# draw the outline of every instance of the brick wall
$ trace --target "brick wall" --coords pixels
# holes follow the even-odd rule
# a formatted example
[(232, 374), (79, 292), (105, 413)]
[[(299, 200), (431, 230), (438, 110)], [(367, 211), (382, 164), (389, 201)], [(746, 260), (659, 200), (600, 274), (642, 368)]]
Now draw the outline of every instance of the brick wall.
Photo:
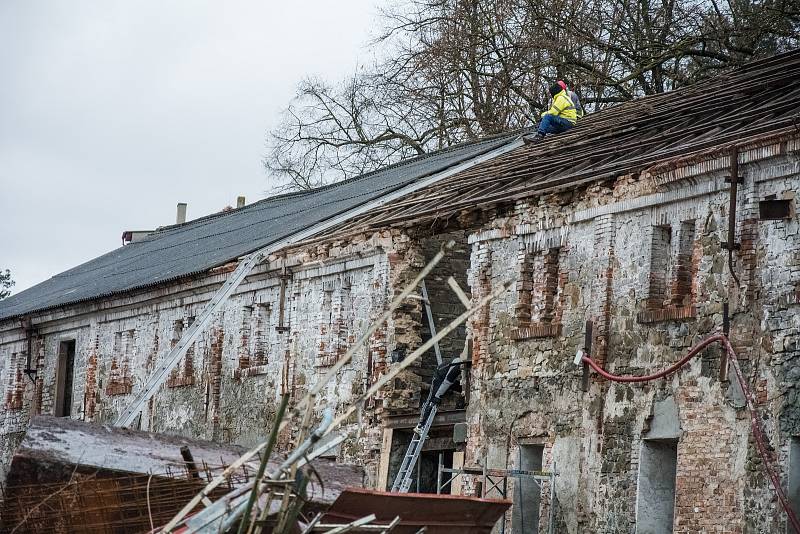
[[(288, 387), (296, 401), (327, 369), (320, 364), (319, 333), (326, 330), (330, 335), (326, 354), (332, 362), (339, 358), (383, 311), (396, 287), (391, 284), (391, 275), (412, 274), (424, 259), (407, 253), (413, 243), (398, 233), (389, 233), (297, 251), (288, 258), (290, 275), (282, 305), (280, 301), (279, 261), (273, 261), (274, 268), (259, 267), (210, 321), (136, 424), (145, 429), (250, 445), (265, 438), (272, 422), (281, 391)], [(34, 320), (40, 331), (39, 371), (36, 384), (21, 374), (25, 343), (17, 324), (0, 324), (0, 354), (3, 401), (9, 405), (2, 413), (2, 460), (7, 461), (31, 412), (53, 413), (59, 343), (73, 338), (76, 343), (72, 417), (99, 422), (112, 422), (193, 321), (225, 276), (223, 272), (154, 291), (58, 311)], [(419, 340), (419, 329), (398, 317), (377, 331), (337, 379), (323, 391), (318, 404), (319, 412), (328, 405), (339, 411), (391, 366), (391, 354), (397, 345)], [(383, 396), (372, 403), (366, 418), (371, 424), (359, 435), (354, 432), (340, 450), (341, 460), (367, 466), (371, 478), (377, 465), (381, 428), (380, 414), (390, 402)], [(279, 308), (284, 308), (286, 331), (276, 329)], [(419, 384), (406, 392), (419, 399)], [(326, 300), (327, 288), (333, 288), (332, 299)], [(291, 429), (282, 443), (287, 446)], [(389, 257), (397, 257), (391, 268)]]
[[(593, 322), (591, 356), (617, 374), (645, 374), (667, 367), (700, 339), (721, 329), (723, 302), (730, 302), (734, 345), (761, 405), (780, 470), (786, 469), (789, 439), (800, 431), (800, 401), (791, 383), (799, 377), (795, 288), (800, 287), (800, 256), (792, 251), (800, 245), (800, 226), (796, 218), (779, 221), (758, 221), (757, 201), (771, 194), (783, 199), (800, 185), (800, 158), (793, 154), (739, 166), (746, 178), (738, 199), (737, 235), (743, 246), (733, 259), (740, 286), (728, 274), (727, 253), (719, 244), (727, 239), (728, 193), (723, 171), (696, 175), (631, 176), (575, 191), (569, 205), (552, 196), (520, 202), (512, 212), (474, 233), (470, 279), (474, 294), (484, 293), (509, 280), (516, 285), (470, 324), (476, 340), (476, 366), (472, 372), (467, 465), (500, 468), (514, 465), (519, 444), (537, 440), (550, 450), (548, 468), (558, 465), (556, 532), (626, 533), (635, 531), (639, 453), (651, 430), (653, 408), (657, 399), (675, 399), (678, 449), (674, 532), (780, 532), (784, 523), (749, 437), (749, 419), (736, 403), (728, 380), (720, 381), (720, 350), (711, 348), (676, 375), (644, 385), (616, 385), (592, 376), (586, 384), (583, 371), (570, 361), (583, 344), (586, 321)], [(543, 336), (519, 329), (555, 315), (559, 308), (561, 328), (558, 335)], [(546, 255), (560, 245), (558, 281)], [(542, 505), (541, 532), (547, 531), (548, 509)], [(465, 484), (465, 492), (475, 489), (475, 480)]]
[[(469, 386), (467, 466), (515, 467), (520, 445), (535, 442), (545, 446), (545, 470), (556, 466), (555, 532), (629, 533), (635, 528), (638, 463), (642, 444), (652, 433), (654, 405), (665, 398), (674, 399), (678, 427), (677, 492), (674, 531), (778, 532), (783, 522), (748, 438), (748, 420), (734, 402), (729, 382), (720, 379), (720, 351), (712, 348), (675, 376), (645, 385), (615, 385), (586, 375), (571, 360), (584, 343), (587, 321), (593, 325), (591, 356), (618, 374), (643, 374), (666, 367), (696, 341), (721, 327), (723, 302), (731, 303), (733, 338), (747, 376), (757, 387), (775, 457), (785, 467), (789, 438), (800, 434), (800, 401), (795, 386), (800, 374), (798, 306), (800, 302), (800, 230), (796, 216), (782, 221), (758, 221), (756, 203), (766, 195), (790, 195), (800, 184), (797, 152), (765, 159), (743, 154), (737, 235), (743, 247), (733, 258), (739, 285), (727, 273), (727, 254), (719, 244), (726, 240), (728, 195), (724, 169), (692, 175), (687, 172), (625, 176), (562, 194), (521, 201), (509, 210), (468, 219), (481, 224), (429, 278), (437, 329), (461, 310), (445, 283), (451, 273), (477, 299), (509, 280), (517, 285), (472, 317), (469, 326), (441, 344), (445, 354), (459, 353), (467, 336), (471, 336), (473, 364)], [(412, 231), (384, 231), (300, 249), (255, 270), (211, 321), (141, 419), (142, 428), (252, 445), (267, 434), (282, 390), (299, 399), (418, 272), (446, 236)], [(18, 324), (0, 324), (0, 396), (14, 409), (3, 410), (0, 451), (7, 460), (32, 410), (52, 414), (58, 346), (65, 339), (77, 342), (72, 416), (102, 422), (112, 421), (159, 363), (225, 278), (224, 272), (153, 290), (51, 312), (33, 319), (39, 328), (37, 382), (18, 376), (17, 365), (26, 345)], [(320, 395), (317, 408), (341, 409), (423, 342), (426, 328), (421, 300), (408, 299)], [(364, 465), (373, 484), (381, 445), (382, 417), (417, 411), (431, 367), (432, 352), (378, 394), (360, 418), (346, 425), (351, 433), (339, 452), (339, 460)], [(544, 500), (540, 525), (546, 530), (551, 502)], [(477, 480), (464, 480), (465, 491), (475, 491)], [(285, 446), (293, 433), (291, 427), (280, 442)], [(289, 274), (279, 276), (285, 260)]]

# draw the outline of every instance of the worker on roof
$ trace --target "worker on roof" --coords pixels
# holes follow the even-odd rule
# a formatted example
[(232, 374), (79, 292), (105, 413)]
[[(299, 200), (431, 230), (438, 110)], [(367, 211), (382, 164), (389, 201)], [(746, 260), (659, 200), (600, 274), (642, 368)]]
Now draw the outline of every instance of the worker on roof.
[(562, 79), (557, 82), (560, 87), (567, 92), (575, 107), (576, 111), (577, 119), (581, 119), (585, 114), (583, 109), (578, 95), (573, 91), (569, 89), (567, 85)]
[(558, 83), (551, 85), (549, 91), (553, 99), (550, 109), (543, 114), (537, 130), (536, 139), (543, 139), (547, 133), (562, 133), (572, 128), (575, 124), (577, 120), (577, 114), (575, 106), (567, 91), (562, 88)]

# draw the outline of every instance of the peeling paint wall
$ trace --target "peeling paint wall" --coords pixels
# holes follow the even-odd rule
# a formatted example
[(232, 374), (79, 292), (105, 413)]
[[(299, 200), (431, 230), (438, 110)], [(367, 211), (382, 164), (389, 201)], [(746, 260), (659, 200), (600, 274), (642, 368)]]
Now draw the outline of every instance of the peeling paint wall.
[[(539, 532), (548, 532), (552, 512), (554, 532), (636, 532), (638, 464), (645, 439), (678, 439), (673, 532), (780, 532), (784, 523), (749, 437), (749, 419), (737, 402), (736, 391), (721, 373), (721, 350), (711, 347), (677, 374), (645, 385), (614, 384), (586, 375), (572, 360), (589, 337), (592, 358), (617, 374), (644, 374), (665, 368), (698, 341), (721, 328), (723, 303), (730, 303), (733, 345), (755, 390), (784, 484), (791, 438), (800, 435), (800, 401), (795, 385), (800, 377), (800, 236), (796, 212), (784, 220), (759, 220), (759, 201), (771, 196), (792, 199), (800, 184), (799, 142), (790, 141), (741, 153), (736, 237), (742, 246), (733, 256), (738, 285), (727, 271), (728, 185), (725, 158), (655, 174), (632, 175), (516, 203), (513, 207), (458, 220), (471, 226), (468, 247), (464, 230), (433, 236), (421, 229), (389, 230), (295, 250), (255, 270), (214, 317), (144, 412), (141, 428), (249, 445), (265, 438), (283, 390), (298, 400), (379, 316), (445, 241), (455, 236), (460, 243), (427, 281), (437, 328), (441, 328), (463, 308), (445, 284), (451, 274), (476, 300), (508, 281), (513, 287), (474, 316), (468, 325), (441, 344), (446, 359), (456, 355), (470, 336), (472, 361), (468, 392), (466, 466), (518, 467), (521, 446), (541, 446), (544, 470), (556, 468), (555, 501), (551, 502), (549, 481), (541, 485)], [(28, 345), (19, 323), (0, 323), (0, 398), (3, 402), (0, 451), (7, 460), (31, 413), (53, 413), (61, 342), (74, 339), (77, 346), (71, 416), (92, 421), (112, 421), (181, 336), (231, 270), (229, 265), (199, 278), (130, 295), (59, 309), (32, 318), (38, 329), (31, 346), (38, 373), (33, 381), (23, 374)], [(330, 405), (339, 411), (430, 336), (421, 299), (407, 299), (318, 397), (317, 410)], [(384, 439), (384, 419), (389, 416), (417, 413), (436, 363), (432, 350), (383, 389), (346, 428), (353, 432), (337, 453), (340, 461), (366, 466), (369, 485), (375, 485)], [(478, 491), (479, 479), (468, 477), (459, 484), (465, 494)], [(451, 408), (464, 405), (464, 397), (450, 397)], [(286, 447), (292, 428), (280, 440)]]
[[(463, 288), (469, 259), (465, 232), (414, 238), (400, 231), (387, 231), (292, 251), (287, 257), (272, 257), (268, 266), (258, 266), (214, 316), (171, 373), (138, 422), (139, 428), (250, 446), (264, 439), (269, 431), (283, 390), (298, 401), (385, 311), (390, 301), (412, 280), (444, 243), (453, 237), (460, 242), (427, 280), (437, 326), (442, 327), (464, 308), (445, 286), (453, 268)], [(76, 348), (70, 416), (88, 421), (111, 422), (132, 399), (199, 314), (232, 267), (226, 266), (195, 280), (125, 297), (61, 309), (32, 319), (38, 330), (34, 340), (38, 362), (35, 383), (23, 375), (27, 344), (19, 324), (10, 322), (0, 325), (0, 360), (3, 364), (0, 394), (5, 402), (0, 421), (3, 466), (11, 456), (32, 413), (53, 414), (58, 380), (59, 347), (63, 341), (75, 340)], [(373, 335), (317, 397), (318, 412), (329, 406), (341, 412), (395, 364), (419, 347), (429, 334), (423, 324), (423, 305), (419, 294), (405, 302)], [(366, 466), (370, 486), (376, 478), (385, 416), (418, 412), (436, 363), (432, 350), (369, 400), (368, 409), (352, 419), (346, 430), (353, 432), (338, 451), (340, 461)], [(442, 347), (449, 355), (464, 343), (464, 328), (448, 337)], [(281, 446), (288, 446), (294, 428), (280, 436)]]
[[(474, 362), (468, 411), (467, 466), (517, 467), (520, 444), (544, 443), (544, 470), (558, 469), (554, 532), (635, 533), (640, 450), (662, 405), (672, 403), (679, 427), (673, 532), (780, 532), (785, 522), (749, 437), (749, 416), (732, 401), (730, 381), (720, 381), (720, 348), (710, 348), (675, 375), (643, 385), (611, 383), (592, 375), (584, 392), (584, 372), (572, 360), (583, 346), (588, 322), (592, 322), (591, 356), (615, 374), (647, 374), (669, 366), (700, 340), (721, 330), (723, 302), (730, 302), (732, 339), (746, 374), (757, 393), (771, 443), (785, 480), (790, 438), (800, 433), (800, 403), (794, 387), (800, 374), (800, 352), (797, 345), (800, 277), (800, 225), (795, 214), (787, 220), (758, 220), (758, 202), (769, 196), (791, 198), (800, 186), (800, 159), (792, 142), (740, 154), (741, 183), (737, 203), (737, 238), (743, 247), (734, 254), (734, 268), (742, 284), (738, 286), (727, 273), (727, 253), (720, 244), (727, 239), (729, 185), (725, 182), (726, 156), (716, 164), (655, 175), (627, 176), (592, 186), (517, 203), (512, 210), (472, 234), (471, 287), (475, 298), (510, 280), (515, 285), (471, 322)], [(549, 532), (549, 483), (544, 483), (539, 532)], [(478, 477), (463, 484), (468, 492), (478, 489)]]
[[(297, 401), (383, 312), (400, 284), (424, 265), (424, 253), (399, 231), (383, 233), (296, 251), (287, 258), (272, 258), (269, 266), (256, 269), (211, 320), (146, 409), (138, 426), (144, 429), (249, 445), (264, 439), (272, 423), (282, 390), (288, 390)], [(112, 422), (191, 324), (230, 269), (223, 269), (202, 278), (148, 292), (55, 311), (33, 319), (38, 331), (34, 344), (39, 365), (35, 383), (23, 375), (27, 347), (23, 332), (14, 321), (0, 325), (1, 397), (5, 403), (0, 419), (3, 459), (8, 460), (32, 413), (53, 413), (60, 342), (76, 340), (71, 417), (98, 422)], [(391, 366), (391, 355), (399, 345), (413, 351), (419, 344), (420, 301), (416, 300), (415, 309), (398, 315), (379, 329), (319, 397), (317, 408), (343, 409)], [(379, 416), (399, 403), (412, 411), (419, 405), (421, 378), (412, 372), (402, 385), (384, 390), (363, 415), (363, 428), (344, 443), (339, 454), (341, 461), (365, 465), (373, 478), (382, 436)], [(285, 260), (288, 270), (283, 307), (280, 303), (281, 269)], [(357, 427), (355, 418), (348, 429)]]

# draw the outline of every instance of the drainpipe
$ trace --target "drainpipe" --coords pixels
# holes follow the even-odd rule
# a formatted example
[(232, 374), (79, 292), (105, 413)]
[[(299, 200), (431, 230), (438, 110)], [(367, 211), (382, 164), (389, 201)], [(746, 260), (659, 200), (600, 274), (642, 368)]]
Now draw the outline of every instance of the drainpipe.
[[(722, 248), (726, 249), (728, 254), (728, 266), (729, 272), (738, 287), (739, 281), (733, 267), (733, 251), (741, 249), (741, 244), (735, 241), (735, 234), (737, 218), (737, 203), (738, 185), (743, 182), (738, 170), (738, 147), (734, 146), (731, 150), (729, 168), (730, 175), (725, 180), (730, 183), (728, 219), (728, 232), (727, 241), (722, 243)], [(730, 333), (730, 329), (729, 300), (723, 303), (723, 333), (728, 337)], [(727, 351), (724, 351), (720, 361), (720, 370), (719, 377), (720, 381), (727, 381), (728, 377), (728, 356)]]
[(33, 337), (39, 333), (33, 325), (31, 317), (27, 317), (22, 320), (22, 327), (25, 333), (27, 346), (26, 353), (26, 365), (23, 372), (34, 384), (37, 371), (38, 370), (32, 367), (33, 359), (32, 353), (33, 347)]

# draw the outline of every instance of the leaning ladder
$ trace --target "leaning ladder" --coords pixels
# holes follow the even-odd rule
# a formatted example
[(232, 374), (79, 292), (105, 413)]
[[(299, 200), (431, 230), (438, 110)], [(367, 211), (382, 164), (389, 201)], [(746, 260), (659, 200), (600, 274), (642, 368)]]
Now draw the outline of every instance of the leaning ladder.
[(394, 481), (391, 491), (394, 492), (407, 493), (410, 487), (412, 475), (416, 464), (438, 409), (437, 404), (432, 404), (429, 414), (423, 425), (420, 433), (413, 432), (411, 443), (410, 443), (402, 463)]
[[(431, 304), (429, 299), (425, 282), (423, 278), (420, 284), (423, 299), (430, 331), (430, 338), (436, 338), (436, 329), (432, 313)], [(433, 344), (438, 367), (442, 365), (442, 358), (438, 342)]]
[(170, 375), (170, 371), (186, 353), (190, 345), (206, 325), (214, 314), (225, 302), (230, 295), (253, 269), (260, 262), (265, 258), (266, 252), (262, 250), (245, 257), (227, 279), (223, 285), (214, 295), (186, 332), (167, 355), (155, 372), (151, 375), (141, 391), (136, 397), (120, 414), (115, 422), (115, 426), (130, 426), (135, 420), (144, 407)]

